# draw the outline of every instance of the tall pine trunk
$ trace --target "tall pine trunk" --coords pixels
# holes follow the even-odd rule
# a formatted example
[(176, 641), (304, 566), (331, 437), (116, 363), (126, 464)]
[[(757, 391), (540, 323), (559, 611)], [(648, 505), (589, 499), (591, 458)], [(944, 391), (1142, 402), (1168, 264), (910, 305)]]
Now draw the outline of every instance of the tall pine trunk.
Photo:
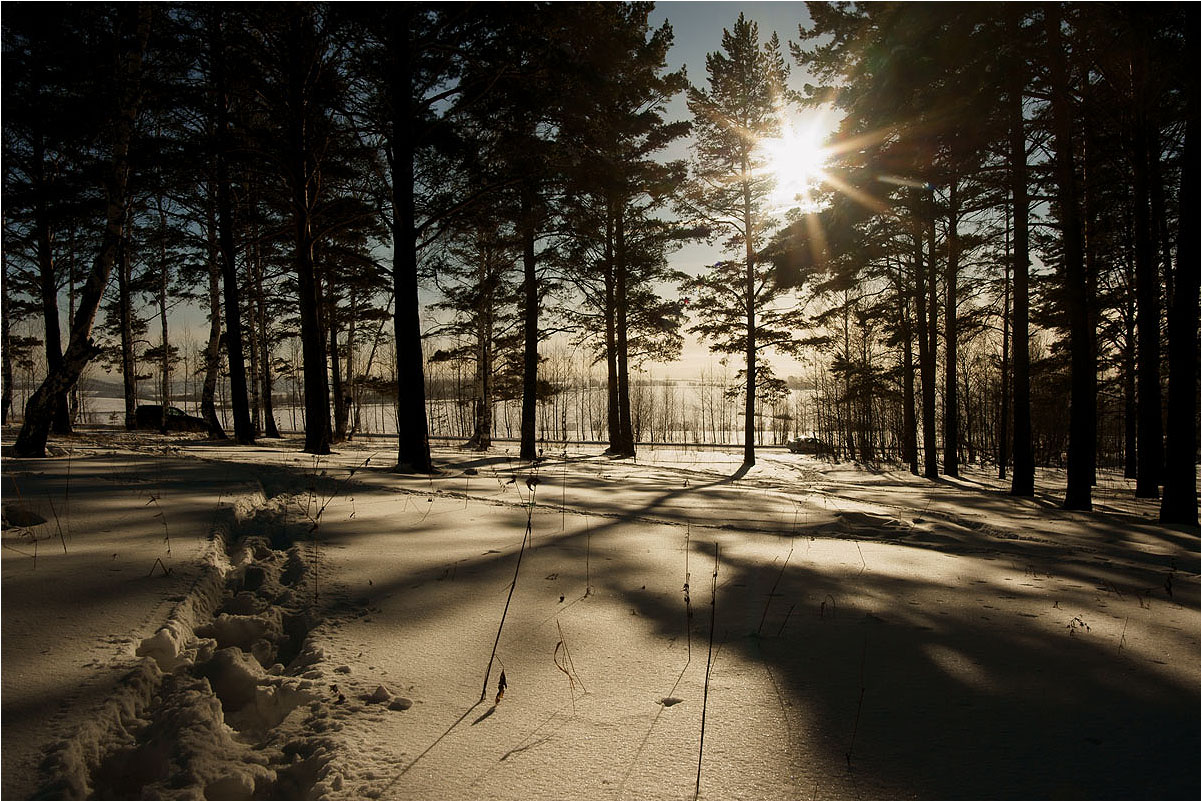
[(127, 216), (123, 230), (127, 233), (122, 238), (118, 253), (117, 277), (121, 364), (123, 383), (124, 409), (124, 425), (127, 430), (136, 429), (137, 379), (132, 321), (131, 274), (130, 250), (131, 244), (127, 236), (129, 220)]
[[(47, 198), (48, 191), (45, 170), (46, 157), (41, 136), (35, 136), (33, 161), (34, 167), (34, 224), (36, 231), (36, 255), (38, 267), (38, 279), (44, 324), (44, 349), (48, 370), (52, 372), (60, 366), (63, 358), (58, 303), (58, 285), (53, 255), (53, 242)], [(55, 400), (52, 430), (57, 434), (70, 434), (71, 426), (66, 391)]]
[(130, 147), (140, 102), (143, 59), (154, 13), (151, 4), (137, 4), (118, 8), (114, 11), (125, 23), (116, 71), (117, 97), (113, 110), (110, 159), (107, 170), (105, 223), (99, 251), (80, 295), (78, 307), (63, 360), (57, 369), (51, 371), (27, 402), (24, 422), (15, 444), (15, 454), (24, 457), (40, 457), (45, 455), (45, 448), (58, 397), (64, 395), (78, 380), (80, 374), (98, 350), (91, 339), (91, 331), (104, 289), (116, 259), (123, 232), (130, 167)]
[(617, 345), (617, 309), (615, 275), (613, 205), (612, 201), (607, 205), (604, 271), (606, 360), (607, 376), (607, 423), (609, 446), (609, 452), (615, 455), (622, 454), (622, 428), (620, 423), (619, 404)]
[(1008, 208), (1006, 218), (1006, 253), (1003, 262), (1003, 287), (1002, 340), (1000, 362), (1000, 407), (997, 424), (997, 463), (999, 480), (1006, 480), (1009, 443), (1009, 427), (1011, 411), (1010, 400), (1011, 391), (1010, 382), (1010, 347), (1011, 341), (1010, 326), (1011, 288), (1010, 217)]
[(751, 191), (749, 175), (749, 157), (744, 155), (742, 169), (744, 178), (742, 182), (743, 202), (743, 229), (745, 245), (745, 284), (743, 288), (746, 319), (746, 337), (745, 360), (746, 367), (744, 445), (743, 467), (755, 466), (755, 411), (757, 376), (756, 369), (757, 345), (756, 341), (755, 276), (755, 260), (753, 223), (751, 209)]
[(936, 368), (937, 322), (935, 275), (935, 227), (933, 190), (929, 190), (928, 201), (926, 205), (926, 214), (928, 254), (924, 261), (922, 248), (923, 238), (921, 233), (916, 233), (916, 256), (918, 260), (918, 273), (915, 285), (918, 328), (922, 407), (923, 451), (923, 476), (928, 479), (938, 478), (936, 414)]
[(1150, 152), (1149, 128), (1151, 124), (1147, 106), (1147, 42), (1144, 36), (1137, 34), (1131, 63), (1132, 84), (1131, 93), (1132, 113), (1131, 152), (1137, 312), (1137, 456), (1136, 497), (1158, 498), (1163, 460), (1163, 447), (1161, 417), (1160, 357), (1160, 286), (1156, 244), (1150, 212), (1151, 193), (1150, 180), (1150, 163), (1160, 155)]
[(388, 147), (393, 198), (393, 254), (394, 331), (396, 346), (398, 406), (397, 417), (398, 441), (398, 470), (427, 473), (433, 470), (429, 444), (429, 434), (425, 395), (425, 379), (418, 293), (416, 226), (413, 192), (416, 139), (410, 107), (412, 90), (412, 66), (409, 36), (409, 21), (413, 12), (410, 6), (403, 4), (393, 10), (388, 42), (392, 71), (390, 90), (391, 115)]
[[(0, 248), (0, 274), (4, 283), (0, 288), (0, 380), (2, 384), (0, 391), (0, 425), (7, 425), (13, 401), (13, 370), (10, 327), (9, 292), (9, 282), (7, 270), (7, 257), (8, 249), (6, 241)], [(4, 225), (0, 221), (0, 231), (7, 231)]]
[(534, 189), (527, 180), (522, 183), (520, 204), (523, 274), (523, 360), (522, 405), (519, 458), (523, 460), (535, 460), (538, 455), (536, 442), (538, 369), (538, 324), (539, 308), (535, 248)]
[(635, 456), (636, 449), (631, 410), (629, 364), (628, 314), (629, 309), (628, 276), (628, 257), (625, 238), (624, 203), (617, 206), (615, 221), (615, 256), (616, 343), (618, 387), (618, 417), (620, 436), (620, 455), (631, 457)]
[(944, 385), (945, 395), (944, 418), (944, 473), (949, 476), (959, 476), (959, 407), (957, 371), (958, 367), (958, 322), (957, 317), (959, 254), (959, 241), (958, 228), (959, 216), (957, 179), (950, 182), (947, 227), (947, 263), (945, 275), (945, 301), (944, 330), (945, 334)]
[(210, 437), (223, 440), (227, 438), (216, 411), (216, 390), (220, 375), (221, 355), (221, 319), (220, 257), (217, 242), (215, 203), (211, 200), (206, 206), (207, 217), (206, 233), (208, 241), (208, 305), (210, 326), (208, 341), (204, 352), (205, 366), (200, 405), (201, 415), (208, 424)]
[[(1197, 75), (1189, 75), (1187, 108), (1179, 200), (1179, 216), (1174, 290), (1169, 312), (1169, 359), (1168, 430), (1171, 434), (1167, 446), (1164, 491), (1160, 511), (1160, 522), (1193, 526), (1196, 533), (1199, 519), (1196, 460), (1199, 434), (1196, 421), (1199, 368), (1199, 258), (1197, 234), (1193, 226), (1199, 217), (1199, 199), (1197, 181), (1199, 173), (1199, 146), (1197, 126), (1199, 112)], [(1190, 37), (1196, 53), (1197, 31)]]
[(305, 453), (329, 454), (331, 439), (327, 353), (320, 318), (320, 290), (314, 264), (315, 239), (313, 231), (311, 190), (318, 184), (314, 150), (316, 144), (310, 141), (309, 115), (314, 109), (307, 87), (316, 42), (312, 9), (301, 7), (289, 11), (288, 34), (290, 40), (287, 69), (287, 89), (290, 114), (287, 149), (287, 172), (290, 182), (294, 248), (293, 261), (297, 278), (305, 396)]
[(229, 156), (231, 149), (231, 134), (229, 128), (229, 89), (222, 12), (214, 11), (211, 48), (213, 80), (216, 108), (216, 151), (215, 155), (216, 205), (219, 250), (221, 259), (227, 351), (230, 380), (230, 397), (235, 439), (240, 444), (254, 444), (254, 434), (248, 398), (234, 235), (233, 202), (229, 171)]
[[(904, 267), (899, 262), (898, 301), (903, 351), (902, 358), (903, 388), (903, 418), (902, 457), (908, 464), (910, 472), (915, 475), (919, 473), (917, 449), (917, 427), (915, 397), (915, 370), (913, 348), (913, 323), (910, 300), (905, 291)], [(922, 269), (920, 256), (911, 267), (915, 274)]]
[(1018, 47), (1022, 40), (1021, 21), (1022, 10), (1016, 5), (1006, 6), (1008, 36), (1013, 50), (1010, 62), (1006, 102), (1009, 128), (1008, 163), (1013, 220), (1013, 312), (1012, 350), (1013, 358), (1013, 469), (1010, 493), (1016, 496), (1029, 497), (1034, 495), (1034, 457), (1032, 443), (1030, 392), (1029, 272), (1029, 202), (1028, 198), (1026, 137), (1023, 102), (1027, 78), (1027, 63)]
[(169, 328), (167, 315), (169, 284), (169, 271), (166, 247), (167, 223), (161, 193), (156, 195), (156, 203), (159, 227), (159, 251), (158, 300), (160, 324), (161, 345), (162, 349), (160, 363), (160, 402), (162, 407), (163, 429), (166, 429), (167, 410), (171, 401), (171, 376)]
[(1084, 263), (1081, 226), (1072, 133), (1074, 126), (1069, 82), (1060, 28), (1061, 22), (1058, 5), (1046, 4), (1045, 11), (1050, 80), (1057, 205), (1061, 222), (1066, 304), (1070, 331), (1071, 377), (1067, 485), (1064, 505), (1065, 509), (1088, 510), (1092, 508), (1091, 492), (1094, 443), (1093, 439), (1096, 396), (1096, 372), (1093, 355), (1093, 336), (1089, 328), (1088, 282)]

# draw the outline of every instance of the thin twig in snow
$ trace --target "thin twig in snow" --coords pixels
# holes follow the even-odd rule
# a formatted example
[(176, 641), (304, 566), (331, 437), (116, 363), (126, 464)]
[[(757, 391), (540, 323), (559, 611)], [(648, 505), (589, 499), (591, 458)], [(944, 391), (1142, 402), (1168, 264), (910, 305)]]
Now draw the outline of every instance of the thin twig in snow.
[(860, 669), (860, 684), (859, 697), (856, 716), (853, 725), (853, 730), (848, 750), (846, 754), (846, 759), (849, 771), (852, 769), (852, 758), (854, 751), (855, 740), (858, 729), (858, 725), (862, 710), (864, 697), (866, 689), (864, 678), (864, 674), (867, 646), (867, 633), (865, 633)]
[(763, 627), (772, 598), (775, 596), (777, 588), (794, 550), (792, 545), (769, 593), (765, 605), (760, 624), (757, 628), (756, 635), (759, 636)]
[(64, 553), (67, 554), (67, 548), (65, 536), (56, 510), (52, 499), (48, 494), (47, 498), (52, 514), (55, 520), (57, 531), (60, 537)]
[(529, 503), (527, 524), (520, 547), (513, 580), (511, 584), (486, 672), (480, 701), (483, 702), (487, 698), (488, 683), (493, 663), (497, 656), (497, 650), (509, 607), (515, 590), (523, 556), (532, 533), (532, 517), (534, 508), (537, 485), (537, 476), (533, 475), (527, 484), (531, 492)]
[(709, 637), (709, 649), (706, 668), (703, 697), (703, 706), (697, 771), (694, 800), (699, 797), (705, 730), (708, 695), (713, 656), (713, 638), (716, 615), (716, 601), (717, 579), (719, 568), (719, 545), (715, 542), (714, 570), (712, 579), (711, 618)]

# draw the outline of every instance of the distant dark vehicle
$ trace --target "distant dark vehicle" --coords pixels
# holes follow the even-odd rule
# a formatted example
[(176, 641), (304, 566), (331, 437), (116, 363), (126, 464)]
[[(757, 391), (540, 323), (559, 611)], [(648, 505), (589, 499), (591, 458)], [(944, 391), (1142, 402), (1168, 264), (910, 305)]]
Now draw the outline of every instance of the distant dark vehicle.
[[(166, 412), (166, 430), (171, 431), (198, 432), (208, 432), (209, 426), (204, 419), (188, 415), (176, 407), (167, 407)], [(138, 429), (159, 429), (163, 422), (163, 407), (159, 405), (141, 405), (135, 409), (135, 422)]]
[(820, 455), (828, 453), (828, 449), (825, 443), (815, 437), (800, 437), (790, 441), (786, 444), (790, 452), (800, 454)]

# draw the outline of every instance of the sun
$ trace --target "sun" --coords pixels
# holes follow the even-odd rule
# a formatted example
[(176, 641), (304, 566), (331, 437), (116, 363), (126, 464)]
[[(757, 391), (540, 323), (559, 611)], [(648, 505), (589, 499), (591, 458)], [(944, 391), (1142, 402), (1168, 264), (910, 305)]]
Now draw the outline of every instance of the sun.
[(813, 128), (797, 130), (787, 123), (782, 126), (781, 136), (763, 140), (758, 144), (763, 157), (763, 173), (775, 178), (775, 186), (769, 197), (770, 206), (777, 211), (795, 208), (810, 209), (816, 206), (810, 192), (823, 178), (826, 165), (830, 157), (830, 150), (823, 144), (821, 132)]

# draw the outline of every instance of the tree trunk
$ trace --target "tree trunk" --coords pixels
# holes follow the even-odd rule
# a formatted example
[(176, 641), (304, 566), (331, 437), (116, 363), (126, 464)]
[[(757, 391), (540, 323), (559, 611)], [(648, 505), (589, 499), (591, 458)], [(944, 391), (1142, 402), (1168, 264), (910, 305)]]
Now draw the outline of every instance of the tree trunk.
[[(222, 12), (214, 11), (212, 53), (213, 80), (216, 103), (216, 206), (219, 247), (223, 279), (227, 354), (230, 379), (230, 399), (232, 408), (235, 440), (240, 444), (254, 444), (254, 430), (250, 415), (243, 346), (242, 325), (239, 304), (239, 293), (233, 225), (233, 202), (230, 184), (228, 160), (231, 149), (229, 125), (229, 94)], [(298, 144), (303, 146), (303, 134)]]
[(223, 440), (227, 438), (216, 411), (216, 390), (220, 375), (221, 357), (221, 303), (219, 250), (217, 243), (217, 231), (214, 205), (212, 201), (207, 204), (208, 274), (209, 339), (205, 350), (205, 370), (201, 395), (201, 415), (208, 424), (210, 437)]
[[(127, 430), (136, 429), (137, 383), (136, 364), (134, 356), (131, 291), (131, 268), (129, 255), (130, 243), (128, 237), (123, 237), (118, 251), (118, 307), (120, 334), (121, 368), (123, 380), (124, 408), (124, 425)], [(128, 217), (124, 225), (128, 227)]]
[(115, 14), (135, 16), (134, 28), (118, 55), (117, 80), (120, 88), (111, 131), (111, 159), (108, 166), (105, 223), (99, 251), (80, 296), (79, 306), (64, 357), (58, 369), (51, 371), (27, 402), (24, 422), (15, 444), (15, 454), (24, 457), (43, 457), (57, 398), (78, 381), (79, 375), (97, 351), (90, 335), (100, 301), (116, 258), (123, 231), (130, 164), (129, 151), (139, 107), (143, 57), (150, 32), (153, 9), (150, 4), (138, 4), (132, 7), (118, 8)]
[[(266, 293), (264, 287), (264, 278), (261, 233), (255, 220), (257, 202), (253, 189), (248, 194), (246, 205), (249, 224), (247, 257), (249, 262), (249, 276), (253, 295), (248, 312), (257, 322), (258, 373), (252, 372), (252, 382), (257, 378), (260, 383), (259, 397), (262, 405), (263, 419), (263, 435), (269, 438), (279, 438), (280, 434), (274, 416), (272, 393), (271, 331), (268, 322)], [(252, 181), (248, 180), (247, 185), (253, 187)], [(249, 180), (252, 174), (247, 171)]]
[(536, 431), (538, 360), (538, 325), (539, 307), (535, 252), (534, 190), (526, 180), (521, 186), (521, 232), (523, 252), (524, 293), (523, 314), (523, 379), (520, 460), (534, 460), (537, 456)]
[(1161, 421), (1160, 355), (1160, 288), (1156, 243), (1150, 217), (1150, 163), (1160, 155), (1149, 152), (1149, 118), (1147, 106), (1147, 62), (1146, 39), (1140, 35), (1132, 54), (1132, 122), (1131, 151), (1136, 277), (1137, 319), (1137, 456), (1136, 498), (1158, 498), (1163, 458), (1163, 445)]
[[(248, 299), (246, 310), (245, 344), (249, 360), (248, 386), (250, 411), (252, 431), (255, 437), (261, 435), (259, 378), (260, 374), (260, 340), (259, 321), (255, 312), (253, 299)], [(245, 272), (249, 278), (250, 271), (249, 264)]]
[(625, 207), (621, 201), (616, 207), (615, 224), (615, 256), (616, 343), (618, 390), (618, 416), (620, 435), (620, 456), (634, 457), (636, 453), (635, 437), (633, 431), (630, 395), (628, 321), (629, 298), (628, 293), (628, 256), (626, 247), (624, 221)]
[(333, 300), (331, 296), (330, 302), (328, 323), (332, 389), (334, 401), (334, 429), (333, 442), (342, 442), (346, 440), (349, 418), (349, 400), (342, 371), (338, 348), (338, 327), (336, 321), (336, 312), (333, 307)]
[(949, 188), (949, 203), (947, 225), (947, 264), (945, 276), (945, 308), (944, 323), (945, 339), (944, 382), (945, 396), (944, 419), (944, 473), (949, 476), (958, 477), (959, 455), (959, 432), (958, 365), (958, 324), (957, 317), (959, 253), (958, 220), (959, 215), (957, 179), (952, 179)]
[[(902, 441), (903, 459), (908, 463), (910, 472), (915, 475), (919, 474), (917, 447), (917, 428), (915, 398), (915, 370), (913, 350), (913, 324), (910, 301), (905, 291), (904, 268), (899, 263), (898, 299), (903, 351), (903, 434)], [(915, 276), (922, 270), (921, 255), (919, 254), (912, 266)]]
[(1006, 224), (1006, 253), (1003, 262), (1004, 273), (1002, 326), (1003, 330), (1000, 365), (1001, 380), (1000, 403), (997, 432), (997, 456), (998, 476), (1000, 480), (1006, 480), (1009, 443), (1010, 397), (1010, 366), (1009, 362), (1010, 348), (1011, 265), (1010, 240), (1010, 213), (1008, 208)]
[(428, 473), (434, 469), (430, 453), (425, 393), (424, 360), (419, 311), (415, 213), (413, 193), (416, 140), (410, 108), (412, 88), (412, 57), (409, 40), (409, 20), (413, 10), (404, 4), (393, 10), (392, 25), (389, 30), (389, 52), (392, 59), (391, 110), (389, 151), (393, 197), (393, 256), (394, 332), (396, 345), (398, 406), (398, 470)]
[[(9, 284), (7, 269), (7, 242), (0, 249), (0, 273), (3, 277), (3, 285), (0, 289), (0, 345), (0, 367), (2, 367), (2, 391), (0, 391), (0, 425), (7, 425), (13, 401), (13, 382), (12, 353), (10, 337)], [(5, 230), (1, 222), (0, 230)]]
[(468, 442), (468, 447), (482, 452), (491, 448), (493, 391), (492, 381), (493, 367), (493, 330), (492, 311), (495, 305), (492, 254), (490, 248), (478, 271), (478, 284), (481, 289), (475, 312), (476, 332), (476, 352), (474, 386), (475, 392), (473, 422), (473, 433)]
[(605, 307), (604, 312), (605, 320), (607, 383), (607, 419), (609, 450), (614, 456), (622, 453), (622, 429), (620, 424), (617, 352), (617, 307), (614, 268), (613, 221), (614, 212), (612, 200), (607, 206), (604, 276)]
[[(1089, 364), (1094, 376), (1095, 399), (1088, 417), (1089, 430), (1086, 435), (1090, 444), (1086, 454), (1088, 465), (1083, 469), (1088, 473), (1091, 486), (1097, 486), (1097, 456), (1098, 434), (1096, 383), (1098, 359), (1098, 341), (1097, 336), (1099, 311), (1097, 301), (1097, 280), (1099, 272), (1100, 247), (1098, 234), (1099, 228), (1098, 188), (1096, 180), (1097, 136), (1097, 126), (1086, 120), (1082, 126), (1082, 138), (1084, 143), (1082, 149), (1083, 183), (1082, 187), (1085, 287), (1084, 303), (1086, 308), (1089, 354)], [(1086, 103), (1091, 104), (1093, 98), (1087, 98)]]
[(754, 235), (750, 196), (749, 159), (745, 154), (742, 165), (743, 179), (742, 183), (743, 205), (743, 230), (745, 246), (745, 284), (743, 290), (747, 324), (745, 357), (746, 371), (744, 443), (743, 467), (755, 466), (755, 417), (757, 374), (756, 312), (755, 305), (755, 264)]
[[(346, 408), (343, 415), (349, 420), (344, 420), (343, 425), (345, 439), (351, 439), (357, 429), (359, 414), (358, 383), (355, 376), (356, 326), (357, 293), (354, 287), (350, 288), (349, 307), (350, 312), (347, 331), (345, 349), (346, 354), (343, 383), (344, 387), (343, 391)], [(349, 419), (353, 410), (354, 416), (353, 424)]]
[(161, 345), (162, 349), (160, 364), (160, 402), (162, 409), (162, 430), (166, 432), (167, 409), (170, 405), (171, 399), (170, 377), (171, 373), (169, 337), (169, 329), (167, 317), (169, 274), (166, 246), (167, 222), (161, 194), (156, 194), (156, 200), (159, 228), (159, 264), (158, 301), (160, 320)]
[[(1012, 342), (1013, 364), (1013, 470), (1010, 493), (1016, 496), (1029, 497), (1034, 495), (1034, 458), (1032, 444), (1030, 399), (1030, 352), (1028, 276), (1029, 264), (1029, 207), (1027, 183), (1027, 160), (1023, 97), (1026, 84), (1027, 64), (1021, 53), (1015, 53), (1011, 59), (1006, 103), (1009, 120), (1009, 149), (1008, 161), (1014, 232), (1012, 253), (1013, 267), (1013, 323)], [(1021, 40), (1020, 19), (1023, 10), (1016, 6), (1007, 6), (1007, 28), (1010, 40), (1016, 48)]]
[(259, 334), (261, 391), (260, 395), (263, 407), (264, 435), (269, 438), (280, 438), (280, 434), (275, 420), (272, 395), (273, 389), (270, 339), (267, 321), (266, 302), (263, 287), (262, 265), (256, 252), (255, 280), (257, 287), (255, 304), (259, 325)]
[(936, 416), (936, 388), (935, 384), (937, 347), (937, 322), (935, 276), (935, 225), (933, 197), (933, 190), (929, 190), (926, 219), (927, 223), (928, 254), (924, 264), (922, 260), (921, 234), (917, 236), (917, 252), (920, 262), (915, 288), (918, 324), (920, 371), (922, 387), (922, 417), (924, 460), (924, 477), (931, 480), (938, 478)]
[(1045, 7), (1045, 22), (1047, 30), (1057, 199), (1061, 222), (1066, 303), (1070, 330), (1071, 375), (1069, 438), (1066, 494), (1064, 505), (1065, 509), (1088, 510), (1092, 508), (1091, 491), (1094, 442), (1092, 438), (1096, 399), (1096, 372), (1093, 356), (1093, 337), (1089, 327), (1088, 283), (1083, 258), (1082, 235), (1072, 136), (1073, 126), (1070, 89), (1060, 28), (1061, 21), (1058, 6), (1048, 3)]
[[(62, 347), (58, 303), (58, 288), (53, 253), (53, 238), (47, 205), (47, 183), (44, 173), (45, 155), (41, 136), (35, 136), (33, 159), (35, 174), (33, 180), (35, 187), (34, 223), (36, 231), (36, 252), (38, 267), (38, 275), (44, 324), (44, 348), (48, 371), (53, 373), (62, 363)], [(71, 434), (71, 426), (66, 391), (55, 400), (52, 431), (57, 434)]]
[[(1199, 110), (1197, 75), (1189, 75), (1188, 79), (1188, 95), (1179, 201), (1179, 216), (1174, 290), (1169, 313), (1169, 357), (1168, 431), (1172, 433), (1167, 445), (1164, 491), (1160, 511), (1160, 522), (1192, 526), (1196, 534), (1199, 520), (1197, 477), (1198, 428), (1196, 419), (1199, 370), (1199, 259), (1197, 235), (1193, 227), (1199, 216), (1199, 200), (1197, 182), (1199, 171), (1199, 147), (1197, 126)], [(1196, 52), (1196, 30), (1189, 38)]]

